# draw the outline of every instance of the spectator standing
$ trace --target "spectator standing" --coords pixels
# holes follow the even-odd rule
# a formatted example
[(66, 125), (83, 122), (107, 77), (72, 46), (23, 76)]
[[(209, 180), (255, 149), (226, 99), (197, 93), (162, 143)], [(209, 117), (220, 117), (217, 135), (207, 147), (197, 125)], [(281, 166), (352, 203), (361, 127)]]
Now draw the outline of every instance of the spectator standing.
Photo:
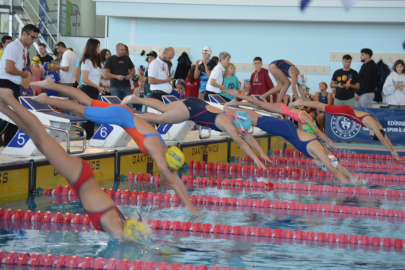
[(151, 94), (150, 86), (149, 81), (148, 74), (149, 76), (149, 69), (150, 63), (156, 59), (157, 57), (157, 53), (154, 51), (150, 51), (147, 55), (146, 62), (148, 62), (148, 67), (146, 68), (145, 75), (146, 79), (144, 87), (144, 93), (146, 97), (150, 96)]
[[(235, 74), (235, 68), (234, 64), (230, 63), (229, 64), (226, 70), (223, 84), (227, 87), (224, 89), (228, 90), (237, 91), (240, 93), (240, 85), (238, 79), (234, 74)], [(236, 98), (225, 93), (221, 93), (220, 95), (230, 100), (236, 99)]]
[(12, 42), (12, 37), (7, 35), (5, 36), (3, 36), (1, 40), (1, 42), (3, 45), (3, 46), (2, 50), (0, 50), (0, 61), (2, 57), (5, 49), (6, 49), (7, 45)]
[(193, 97), (198, 98), (199, 92), (200, 79), (199, 77), (195, 78), (194, 75), (196, 67), (196, 65), (192, 65), (191, 69), (189, 70), (188, 75), (186, 79), (186, 97)]
[(55, 66), (57, 70), (60, 70), (60, 74), (61, 82), (64, 86), (65, 85), (72, 87), (75, 87), (76, 77), (75, 79), (75, 74), (77, 58), (74, 52), (66, 47), (66, 45), (62, 42), (58, 42), (56, 46), (58, 53), (62, 55), (62, 58), (61, 63), (55, 62)]
[[(17, 100), (20, 95), (20, 84), (22, 83), (22, 79), (31, 76), (30, 72), (25, 70), (28, 60), (27, 56), (29, 47), (38, 39), (39, 29), (30, 23), (22, 28), (22, 33), (21, 38), (9, 43), (4, 50), (4, 52), (0, 62), (0, 88), (8, 88), (13, 90), (14, 96)], [(7, 145), (18, 130), (17, 126), (9, 123), (7, 127), (4, 131), (4, 144)]]
[(172, 87), (171, 82), (176, 80), (170, 77), (170, 72), (169, 65), (175, 54), (175, 50), (171, 47), (167, 47), (169, 48), (165, 48), (162, 54), (150, 63), (148, 72), (148, 76), (150, 87), (151, 93), (150, 97), (155, 99), (162, 100), (162, 95), (168, 95), (172, 92)]
[(38, 46), (39, 54), (39, 60), (42, 65), (43, 65), (47, 62), (52, 63), (54, 61), (53, 57), (50, 56), (46, 51), (46, 45), (44, 43), (40, 43)]
[(383, 87), (383, 91), (386, 96), (386, 101), (390, 109), (405, 109), (405, 65), (403, 60), (397, 60), (392, 67), (393, 71), (386, 79)]
[(110, 78), (106, 76), (105, 75), (105, 64), (107, 59), (111, 56), (111, 52), (107, 49), (103, 49), (100, 53), (101, 69), (101, 86), (105, 88), (108, 91), (106, 92), (110, 92)]
[[(207, 91), (205, 93), (204, 99), (209, 102), (209, 94), (216, 94), (225, 93), (231, 90), (226, 90), (226, 86), (224, 84), (223, 86), (225, 70), (228, 66), (230, 62), (231, 55), (227, 52), (221, 52), (219, 55), (219, 62), (217, 66), (212, 71), (210, 76), (206, 87)], [(226, 101), (230, 101), (227, 97), (223, 97)]]
[(342, 60), (343, 68), (335, 71), (332, 78), (330, 85), (331, 89), (336, 88), (336, 96), (334, 100), (334, 105), (348, 105), (354, 108), (355, 102), (355, 93), (360, 87), (360, 78), (358, 72), (350, 68), (352, 60), (352, 58), (349, 54), (344, 55)]
[(130, 81), (135, 72), (134, 64), (129, 57), (125, 55), (126, 50), (124, 44), (118, 43), (116, 46), (116, 55), (111, 56), (107, 59), (104, 67), (105, 71), (105, 76), (110, 78), (110, 92), (112, 96), (116, 96), (122, 100), (124, 97), (132, 94)]
[[(255, 57), (254, 60), (253, 64), (254, 66), (255, 72), (252, 73), (250, 80), (251, 84), (251, 88), (248, 95), (262, 95), (268, 92), (269, 90), (274, 88), (274, 86), (272, 80), (271, 80), (267, 69), (262, 68), (262, 58), (260, 57)], [(277, 94), (273, 94), (273, 96), (277, 97)], [(266, 101), (269, 101), (268, 97)]]
[(194, 78), (199, 78), (200, 80), (199, 93), (199, 97), (200, 99), (204, 99), (204, 93), (205, 93), (207, 89), (206, 88), (208, 81), (209, 78), (212, 71), (217, 64), (216, 62), (211, 59), (212, 51), (210, 47), (206, 46), (205, 46), (202, 51), (203, 60), (197, 60), (196, 63), (196, 67), (197, 67), (194, 72)]
[(377, 75), (376, 64), (371, 58), (373, 54), (371, 49), (366, 48), (361, 50), (361, 60), (363, 63), (359, 73), (360, 79), (360, 89), (356, 93), (355, 98), (356, 102), (355, 103), (355, 107), (367, 108), (371, 108), (375, 96), (375, 92), (377, 87)]
[[(91, 98), (97, 100), (99, 93), (104, 93), (107, 91), (102, 87), (100, 86), (101, 80), (101, 60), (99, 56), (100, 48), (100, 43), (98, 39), (89, 38), (85, 46), (83, 54), (81, 58), (81, 64), (82, 78), (83, 84), (80, 89), (85, 93)], [(90, 139), (94, 134), (94, 122), (88, 120), (83, 127), (86, 131), (87, 139)]]

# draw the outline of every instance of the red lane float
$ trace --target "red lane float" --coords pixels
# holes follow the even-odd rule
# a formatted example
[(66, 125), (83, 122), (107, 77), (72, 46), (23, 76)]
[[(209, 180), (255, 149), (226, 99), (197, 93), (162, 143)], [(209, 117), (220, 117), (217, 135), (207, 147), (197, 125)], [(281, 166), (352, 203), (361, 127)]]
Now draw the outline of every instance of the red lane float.
[[(329, 248), (358, 249), (378, 251), (388, 251), (404, 252), (405, 240), (401, 239), (386, 238), (366, 236), (341, 234), (318, 232), (319, 233), (312, 232), (277, 229), (246, 226), (247, 227), (217, 224), (213, 225), (208, 223), (203, 224), (186, 222), (162, 220), (148, 220), (147, 223), (151, 225), (154, 233), (163, 235), (172, 234), (176, 237), (198, 237), (240, 241), (259, 243), (264, 242), (270, 244), (280, 244), (284, 243), (328, 246)], [(83, 265), (88, 265), (87, 268), (102, 269), (120, 269), (114, 267), (121, 267), (120, 261), (116, 259), (107, 260), (103, 258), (96, 258), (93, 262), (92, 258), (80, 260), (80, 257), (74, 256), (71, 257), (63, 255), (57, 257), (52, 254), (48, 254), (43, 257), (39, 254), (32, 255), (31, 265), (54, 267), (84, 268)], [(18, 254), (14, 252), (5, 253), (0, 251), (0, 263), (13, 264), (30, 265), (30, 257), (26, 254)], [(46, 227), (46, 223), (39, 222), (37, 227), (25, 228), (26, 229), (41, 230)], [(81, 231), (86, 230), (86, 225), (73, 228), (77, 231)], [(124, 262), (125, 267), (129, 266), (127, 259)], [(75, 224), (70, 225), (66, 224), (60, 226), (75, 226)], [(9, 220), (5, 222), (21, 222)], [(47, 228), (48, 231), (53, 228)], [(61, 231), (59, 228), (55, 231)]]
[[(172, 264), (164, 262), (157, 263), (159, 262), (150, 261), (146, 262), (142, 261), (133, 261), (125, 259), (121, 260), (113, 258), (107, 259), (100, 257), (96, 258), (75, 256), (60, 255), (56, 256), (52, 254), (35, 254), (0, 251), (0, 264), (13, 265), (18, 265), (59, 268), (72, 268), (91, 269), (124, 270), (166, 270), (172, 269), (181, 270), (208, 270), (207, 266), (201, 265), (199, 266), (191, 264), (184, 265), (176, 263)], [(236, 270), (233, 268), (224, 268), (213, 266), (212, 265), (211, 270)], [(238, 270), (247, 270), (245, 269), (239, 268)]]

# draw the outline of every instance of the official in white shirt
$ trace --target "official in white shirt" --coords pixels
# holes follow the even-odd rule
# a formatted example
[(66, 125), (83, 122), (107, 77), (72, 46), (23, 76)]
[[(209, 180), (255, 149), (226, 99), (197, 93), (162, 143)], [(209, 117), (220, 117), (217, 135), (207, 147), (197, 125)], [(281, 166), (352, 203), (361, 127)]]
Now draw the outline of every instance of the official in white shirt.
[(157, 99), (162, 101), (162, 96), (169, 95), (172, 91), (172, 87), (171, 82), (176, 80), (170, 76), (170, 71), (167, 63), (171, 61), (176, 53), (172, 47), (167, 47), (169, 48), (165, 48), (161, 56), (158, 57), (150, 63), (148, 71), (148, 78), (152, 94), (148, 97)]
[[(229, 92), (229, 90), (225, 90), (227, 86), (223, 85), (225, 71), (230, 62), (231, 55), (227, 52), (221, 52), (219, 55), (219, 62), (216, 66), (212, 71), (209, 78), (206, 88), (207, 91), (205, 93), (204, 100), (209, 101), (209, 94), (216, 94), (225, 93)], [(230, 100), (223, 96), (221, 97), (227, 101), (231, 101)]]
[[(20, 95), (20, 87), (23, 77), (28, 79), (32, 76), (30, 72), (24, 70), (29, 59), (27, 59), (28, 49), (38, 38), (39, 30), (36, 26), (29, 24), (22, 28), (22, 34), (21, 38), (14, 41), (7, 45), (0, 62), (0, 88), (8, 88), (13, 90), (16, 100)], [(9, 124), (4, 132), (4, 144), (7, 145), (18, 130), (17, 126)]]
[(60, 70), (61, 84), (63, 84), (71, 87), (75, 87), (76, 78), (75, 77), (75, 73), (77, 61), (77, 58), (74, 52), (67, 48), (66, 49), (66, 45), (62, 42), (60, 42), (56, 44), (56, 48), (58, 52), (58, 53), (62, 55), (62, 59), (60, 64), (56, 61), (55, 64), (56, 69)]

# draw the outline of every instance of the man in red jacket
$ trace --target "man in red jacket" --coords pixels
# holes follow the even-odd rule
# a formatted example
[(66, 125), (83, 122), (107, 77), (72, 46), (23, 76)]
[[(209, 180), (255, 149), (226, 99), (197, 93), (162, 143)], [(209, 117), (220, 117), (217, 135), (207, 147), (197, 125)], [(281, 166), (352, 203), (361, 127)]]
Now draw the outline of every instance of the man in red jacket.
[[(255, 57), (254, 59), (254, 63), (253, 63), (255, 70), (256, 71), (252, 73), (251, 78), (251, 87), (250, 91), (248, 95), (262, 95), (267, 92), (271, 89), (274, 88), (272, 81), (269, 76), (268, 71), (267, 69), (262, 68), (262, 58), (260, 57)], [(276, 94), (274, 95), (273, 96), (273, 101), (277, 99), (277, 94)], [(269, 100), (267, 97), (267, 101)]]

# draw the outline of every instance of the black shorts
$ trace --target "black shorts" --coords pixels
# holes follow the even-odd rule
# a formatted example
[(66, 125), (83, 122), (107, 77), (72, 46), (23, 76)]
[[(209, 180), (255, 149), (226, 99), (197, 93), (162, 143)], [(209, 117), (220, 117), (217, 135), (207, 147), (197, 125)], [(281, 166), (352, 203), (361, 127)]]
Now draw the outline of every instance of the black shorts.
[(20, 85), (18, 85), (7, 79), (0, 79), (0, 88), (8, 88), (12, 90), (14, 94), (14, 96), (18, 101), (18, 97), (20, 96)]

